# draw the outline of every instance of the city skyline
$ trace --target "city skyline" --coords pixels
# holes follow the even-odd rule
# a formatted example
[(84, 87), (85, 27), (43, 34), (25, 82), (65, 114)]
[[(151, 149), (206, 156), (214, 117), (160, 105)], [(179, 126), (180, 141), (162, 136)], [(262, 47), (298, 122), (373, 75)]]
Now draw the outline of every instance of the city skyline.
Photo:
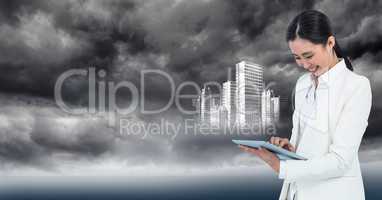
[(274, 128), (277, 123), (278, 123), (280, 114), (280, 97), (275, 97), (273, 90), (266, 88), (263, 76), (264, 67), (258, 64), (246, 60), (238, 62), (235, 66), (235, 80), (228, 80), (222, 83), (222, 89), (217, 89), (222, 93), (214, 93), (208, 85), (204, 86), (201, 91), (201, 95), (198, 97), (196, 106), (199, 113), (199, 119), (201, 124), (209, 125), (212, 127), (217, 127), (221, 129), (229, 127), (232, 130), (236, 128), (240, 131), (240, 129), (257, 127), (258, 133), (254, 133), (260, 135), (266, 133), (268, 128)]

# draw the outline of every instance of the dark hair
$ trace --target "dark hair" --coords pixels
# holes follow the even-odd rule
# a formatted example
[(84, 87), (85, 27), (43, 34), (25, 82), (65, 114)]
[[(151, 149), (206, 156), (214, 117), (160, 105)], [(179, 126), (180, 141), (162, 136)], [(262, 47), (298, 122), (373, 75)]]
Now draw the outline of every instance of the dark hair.
[[(287, 31), (286, 38), (287, 42), (295, 40), (297, 36), (300, 38), (308, 40), (315, 44), (321, 44), (326, 45), (329, 36), (334, 36), (332, 31), (331, 26), (329, 19), (326, 15), (321, 12), (314, 10), (308, 10), (303, 12), (298, 15), (292, 20), (288, 26)], [(349, 59), (342, 50), (338, 43), (336, 39), (334, 49), (337, 56), (344, 59), (347, 67), (349, 70), (353, 71), (353, 67)]]

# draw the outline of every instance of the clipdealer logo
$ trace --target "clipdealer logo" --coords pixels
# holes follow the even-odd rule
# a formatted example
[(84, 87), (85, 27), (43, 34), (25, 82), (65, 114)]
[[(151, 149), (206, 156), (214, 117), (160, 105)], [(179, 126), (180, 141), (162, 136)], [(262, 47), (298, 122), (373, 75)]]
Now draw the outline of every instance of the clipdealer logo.
[[(124, 80), (117, 83), (113, 81), (105, 81), (106, 71), (102, 69), (97, 72), (93, 66), (87, 69), (71, 69), (63, 73), (57, 78), (54, 89), (54, 94), (56, 103), (60, 109), (70, 114), (76, 115), (89, 114), (99, 114), (107, 117), (109, 126), (116, 126), (116, 119), (118, 115), (127, 116), (137, 111), (139, 109), (140, 114), (158, 114), (167, 110), (175, 103), (177, 109), (183, 114), (198, 114), (198, 110), (190, 110), (185, 108), (181, 103), (182, 98), (191, 101), (197, 99), (200, 95), (201, 89), (197, 83), (189, 81), (182, 82), (177, 87), (174, 80), (167, 72), (160, 70), (150, 69), (142, 70), (140, 73), (140, 89), (132, 82)], [(155, 110), (150, 109), (150, 110), (145, 107), (145, 101), (146, 97), (144, 92), (147, 80), (151, 76), (160, 76), (168, 82), (168, 87), (170, 92), (170, 96), (165, 105)], [(88, 83), (88, 107), (72, 108), (63, 100), (63, 87), (66, 81), (76, 76), (80, 76), (86, 78)], [(129, 90), (131, 98), (127, 106), (122, 107), (117, 104), (117, 94), (120, 89)], [(203, 85), (208, 85), (216, 87), (221, 91), (221, 85), (217, 82), (208, 82)], [(188, 87), (191, 88), (196, 92), (193, 94), (184, 94), (183, 90)]]

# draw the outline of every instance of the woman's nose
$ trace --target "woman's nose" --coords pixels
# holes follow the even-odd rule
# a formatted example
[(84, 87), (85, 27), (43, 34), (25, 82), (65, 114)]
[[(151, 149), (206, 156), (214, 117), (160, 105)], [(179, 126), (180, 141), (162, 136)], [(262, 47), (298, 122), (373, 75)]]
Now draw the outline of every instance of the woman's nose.
[(302, 64), (300, 65), (302, 65), (304, 69), (309, 69), (311, 65), (310, 63), (304, 61), (300, 63)]

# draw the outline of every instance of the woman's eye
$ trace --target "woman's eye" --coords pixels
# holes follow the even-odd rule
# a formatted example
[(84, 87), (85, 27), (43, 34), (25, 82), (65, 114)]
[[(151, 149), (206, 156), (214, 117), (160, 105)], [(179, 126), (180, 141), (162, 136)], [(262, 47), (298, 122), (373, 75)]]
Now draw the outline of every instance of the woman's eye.
[(312, 55), (305, 57), (306, 59), (310, 59), (314, 56)]
[(300, 60), (300, 58), (299, 57), (295, 57), (296, 60)]

